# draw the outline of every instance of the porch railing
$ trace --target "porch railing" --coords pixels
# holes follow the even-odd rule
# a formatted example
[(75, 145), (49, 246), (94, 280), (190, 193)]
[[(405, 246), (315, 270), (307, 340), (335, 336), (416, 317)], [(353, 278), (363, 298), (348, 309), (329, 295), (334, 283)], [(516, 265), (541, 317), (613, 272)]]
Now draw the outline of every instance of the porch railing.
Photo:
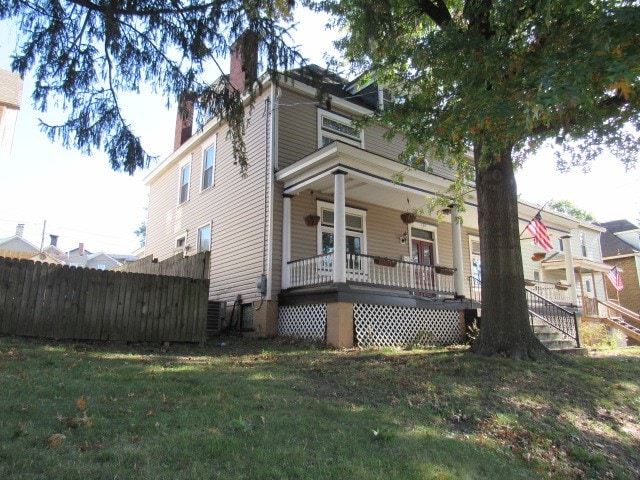
[(525, 280), (525, 283), (528, 289), (545, 298), (556, 303), (569, 304), (571, 303), (569, 288), (568, 286), (549, 282)]
[(580, 348), (580, 343), (578, 333), (577, 317), (575, 313), (570, 311), (543, 297), (528, 287), (526, 289), (526, 295), (531, 323), (538, 319), (549, 325), (574, 341), (577, 348)]
[[(368, 285), (407, 290), (419, 293), (431, 293), (449, 295), (454, 295), (455, 291), (453, 278), (454, 268), (424, 265), (416, 263), (376, 256), (357, 254), (346, 254), (346, 278), (348, 282)], [(333, 282), (333, 254), (325, 254), (299, 260), (288, 262), (289, 276), (289, 287), (314, 286)]]
[[(534, 291), (531, 286), (527, 286), (525, 289), (531, 325), (537, 319), (557, 330), (574, 341), (576, 346), (580, 347), (578, 332), (577, 317), (575, 313), (564, 308)], [(475, 277), (471, 276), (469, 280), (471, 299), (481, 304), (481, 281)]]

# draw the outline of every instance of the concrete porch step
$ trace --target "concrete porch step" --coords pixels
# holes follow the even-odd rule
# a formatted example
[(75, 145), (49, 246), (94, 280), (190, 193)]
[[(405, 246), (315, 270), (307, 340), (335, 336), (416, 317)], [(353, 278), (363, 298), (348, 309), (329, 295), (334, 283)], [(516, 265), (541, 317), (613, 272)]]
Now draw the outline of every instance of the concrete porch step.
[(538, 337), (542, 344), (550, 350), (556, 352), (575, 349), (575, 342), (571, 339), (565, 337), (562, 333), (551, 327), (545, 324), (533, 324), (534, 334)]

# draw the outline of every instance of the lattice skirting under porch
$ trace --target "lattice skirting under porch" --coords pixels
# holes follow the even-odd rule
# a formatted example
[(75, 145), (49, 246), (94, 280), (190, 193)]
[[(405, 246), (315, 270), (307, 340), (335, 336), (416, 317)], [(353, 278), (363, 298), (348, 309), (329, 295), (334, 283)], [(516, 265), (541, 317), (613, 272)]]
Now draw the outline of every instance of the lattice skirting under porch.
[(382, 305), (354, 304), (354, 320), (356, 339), (356, 344), (361, 347), (410, 346), (425, 346), (448, 345), (458, 343), (461, 335), (458, 311), (423, 309), (419, 308)]
[(326, 304), (315, 304), (311, 305), (283, 306), (279, 307), (278, 330), (278, 335), (316, 340), (321, 341), (325, 341), (325, 337), (327, 318), (327, 308)]

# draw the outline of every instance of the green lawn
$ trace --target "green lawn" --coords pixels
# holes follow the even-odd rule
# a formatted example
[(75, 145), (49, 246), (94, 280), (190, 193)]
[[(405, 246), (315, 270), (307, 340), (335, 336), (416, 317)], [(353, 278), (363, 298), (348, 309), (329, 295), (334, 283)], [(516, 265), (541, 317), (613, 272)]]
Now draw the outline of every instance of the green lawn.
[(553, 361), (522, 363), (500, 358), (479, 358), (461, 348), (433, 350), (330, 350), (313, 345), (282, 340), (251, 340), (232, 337), (214, 340), (204, 347), (179, 345), (163, 350), (156, 346), (116, 346), (0, 338), (0, 479), (177, 479), (383, 479), (640, 478), (640, 348), (607, 351), (591, 357), (566, 357)]

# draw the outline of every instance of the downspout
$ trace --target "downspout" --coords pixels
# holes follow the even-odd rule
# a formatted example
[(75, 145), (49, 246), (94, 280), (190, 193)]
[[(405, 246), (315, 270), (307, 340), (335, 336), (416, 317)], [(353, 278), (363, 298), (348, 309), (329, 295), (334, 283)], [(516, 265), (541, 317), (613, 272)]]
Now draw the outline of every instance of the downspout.
[(269, 191), (271, 183), (271, 173), (270, 162), (271, 156), (270, 133), (271, 123), (270, 125), (271, 111), (271, 98), (265, 99), (265, 107), (262, 115), (266, 117), (265, 124), (265, 172), (263, 186), (263, 203), (264, 207), (263, 214), (263, 238), (262, 267), (261, 278), (266, 278), (266, 293), (260, 292), (260, 297), (258, 305), (252, 304), (254, 310), (259, 310), (262, 306), (264, 300), (270, 298), (270, 275), (267, 275), (267, 251), (270, 245), (267, 227), (268, 223), (271, 224), (269, 217), (270, 204)]

